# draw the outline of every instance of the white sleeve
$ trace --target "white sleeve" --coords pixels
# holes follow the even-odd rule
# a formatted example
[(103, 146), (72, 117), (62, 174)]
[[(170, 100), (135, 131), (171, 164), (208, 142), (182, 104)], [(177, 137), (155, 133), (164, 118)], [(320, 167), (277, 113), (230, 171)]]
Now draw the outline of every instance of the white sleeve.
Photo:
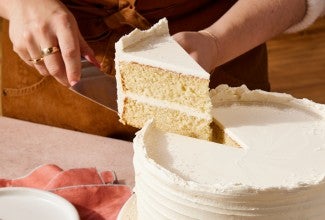
[(306, 28), (315, 22), (316, 19), (324, 15), (325, 15), (325, 0), (306, 0), (307, 8), (305, 16), (300, 22), (292, 26), (284, 32), (289, 33), (291, 33), (300, 31)]

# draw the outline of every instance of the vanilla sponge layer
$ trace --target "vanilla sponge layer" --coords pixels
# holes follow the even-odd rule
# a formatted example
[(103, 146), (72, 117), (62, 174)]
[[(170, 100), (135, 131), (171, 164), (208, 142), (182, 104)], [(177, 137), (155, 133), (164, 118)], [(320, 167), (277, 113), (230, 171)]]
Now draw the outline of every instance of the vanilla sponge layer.
[(154, 118), (156, 126), (162, 130), (196, 138), (208, 140), (212, 140), (212, 129), (211, 125), (212, 119), (202, 118), (197, 117), (189, 115), (187, 113), (179, 111), (175, 109), (168, 109), (168, 108), (150, 105), (126, 97), (124, 100), (124, 110), (122, 116), (122, 121), (126, 121), (129, 125), (140, 128), (150, 119)]
[(155, 67), (140, 64), (133, 62), (119, 62), (119, 69), (120, 69), (123, 91), (128, 91), (128, 93), (132, 93), (160, 100), (168, 101), (172, 103), (177, 103), (189, 107), (194, 108), (198, 111), (206, 113), (210, 113), (212, 105), (209, 96), (209, 80), (188, 75), (181, 74)]

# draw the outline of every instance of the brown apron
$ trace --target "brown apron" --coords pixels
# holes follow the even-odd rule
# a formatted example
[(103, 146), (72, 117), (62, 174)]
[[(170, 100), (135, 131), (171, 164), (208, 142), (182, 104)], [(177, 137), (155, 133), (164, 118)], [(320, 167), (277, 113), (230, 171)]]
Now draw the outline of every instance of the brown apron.
[[(2, 107), (3, 115), (15, 118), (99, 135), (131, 140), (136, 129), (120, 124), (117, 114), (74, 93), (51, 77), (43, 77), (35, 69), (28, 66), (13, 52), (11, 43), (8, 36), (8, 22), (4, 22), (2, 76)], [(75, 16), (82, 34), (94, 50), (98, 60), (102, 65), (102, 70), (108, 74), (115, 75), (114, 62), (114, 44), (121, 36), (136, 27), (144, 29), (155, 23), (162, 17), (168, 17), (171, 34), (181, 31), (194, 31), (202, 29), (212, 24), (226, 12), (236, 1), (232, 0), (203, 0), (199, 1), (187, 0), (138, 0), (135, 4), (135, 0), (62, 0)], [(211, 77), (211, 88), (223, 83), (235, 86), (245, 84), (251, 89), (270, 90), (267, 74), (267, 58), (265, 45), (261, 45), (241, 56), (217, 68)]]

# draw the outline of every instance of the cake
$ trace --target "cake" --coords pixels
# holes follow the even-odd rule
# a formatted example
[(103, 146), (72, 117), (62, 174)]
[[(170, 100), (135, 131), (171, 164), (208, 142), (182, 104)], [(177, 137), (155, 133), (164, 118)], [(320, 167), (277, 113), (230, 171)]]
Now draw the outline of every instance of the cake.
[(137, 128), (142, 128), (147, 120), (154, 118), (156, 126), (161, 130), (173, 132), (184, 135), (207, 140), (212, 140), (212, 121), (211, 111), (212, 105), (209, 96), (209, 73), (203, 70), (169, 34), (167, 19), (161, 19), (158, 23), (148, 30), (143, 31), (136, 29), (129, 34), (120, 38), (116, 45), (115, 62), (117, 85), (118, 101), (118, 112), (121, 122)]
[[(116, 72), (118, 95), (118, 112), (122, 122), (140, 128), (133, 142), (134, 149), (135, 193), (121, 211), (119, 219), (136, 219), (140, 220), (153, 219), (255, 219), (270, 220), (307, 219), (316, 220), (325, 218), (325, 105), (315, 103), (306, 99), (297, 99), (287, 94), (267, 92), (259, 90), (250, 91), (246, 86), (232, 88), (222, 84), (209, 92), (209, 75), (169, 36), (167, 20), (163, 19), (147, 31), (136, 30), (121, 38), (116, 45)], [(217, 142), (209, 141), (215, 137)]]
[(316, 220), (325, 219), (325, 105), (315, 103), (306, 99), (298, 99), (286, 94), (266, 92), (258, 90), (250, 91), (244, 86), (236, 88), (232, 88), (222, 85), (211, 91), (211, 98), (213, 106), (212, 114), (220, 128), (222, 139), (226, 143), (216, 143), (167, 132), (157, 128), (154, 120), (149, 120), (137, 134), (134, 141), (135, 196), (137, 217), (132, 218), (137, 220), (152, 219), (266, 219), (275, 220), (301, 219)]

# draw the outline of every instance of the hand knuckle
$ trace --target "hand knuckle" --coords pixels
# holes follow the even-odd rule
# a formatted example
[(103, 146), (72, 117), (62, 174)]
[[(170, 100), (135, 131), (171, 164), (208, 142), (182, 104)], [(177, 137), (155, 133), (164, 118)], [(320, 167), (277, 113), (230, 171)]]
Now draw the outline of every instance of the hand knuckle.
[(38, 71), (41, 75), (45, 76), (48, 75), (47, 71), (46, 71), (43, 69), (38, 69)]
[(47, 68), (49, 72), (52, 76), (58, 77), (58, 76), (62, 75), (63, 71), (56, 65), (50, 65), (52, 66), (47, 66)]
[(36, 24), (35, 25), (35, 29), (38, 34), (44, 35), (49, 32), (49, 28), (48, 24), (44, 23), (38, 23)]
[(22, 36), (26, 43), (27, 42), (31, 42), (33, 38), (33, 35), (31, 31), (30, 30), (27, 30), (23, 31), (23, 32)]
[(21, 43), (17, 42), (19, 43), (16, 43), (13, 47), (14, 52), (16, 52), (18, 54), (23, 53), (26, 49), (25, 45)]
[(65, 12), (60, 12), (56, 14), (57, 20), (62, 26), (62, 24), (64, 25), (71, 22), (71, 18), (70, 14), (69, 14)]
[(20, 50), (19, 49), (16, 44), (15, 46), (14, 44), (13, 49), (13, 50), (15, 53), (19, 53)]
[(68, 74), (66, 75), (71, 76), (69, 77), (74, 79), (75, 78), (80, 78), (78, 76), (78, 72), (76, 70), (72, 70), (66, 73)]
[(75, 48), (67, 48), (69, 49), (64, 49), (62, 52), (62, 56), (64, 57), (73, 58), (77, 56), (78, 52), (79, 51)]

